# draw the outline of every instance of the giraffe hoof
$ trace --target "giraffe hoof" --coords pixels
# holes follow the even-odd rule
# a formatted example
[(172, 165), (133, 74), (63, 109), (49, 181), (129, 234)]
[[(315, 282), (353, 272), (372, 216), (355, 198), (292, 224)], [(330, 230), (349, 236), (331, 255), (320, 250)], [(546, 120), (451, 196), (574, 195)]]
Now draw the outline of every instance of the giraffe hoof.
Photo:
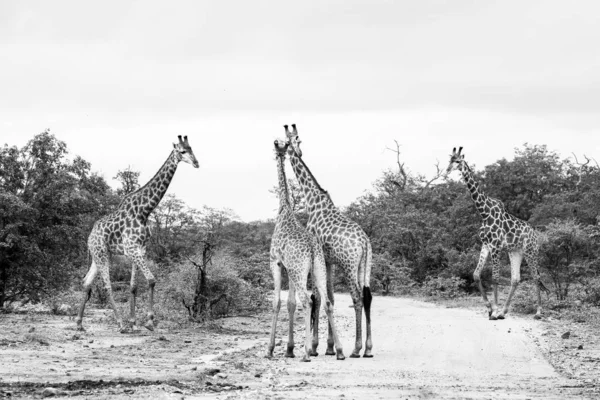
[(360, 358), (360, 354), (353, 353), (348, 357), (353, 358)]
[(84, 327), (82, 325), (78, 325), (76, 328), (77, 331), (84, 332), (86, 331)]
[(301, 362), (311, 362), (311, 359), (307, 357), (303, 357), (301, 360)]
[(543, 319), (541, 318), (543, 317), (539, 314), (535, 314), (533, 318), (537, 320)]
[(498, 317), (494, 315), (490, 315), (489, 318), (489, 320), (497, 320), (498, 318)]
[(288, 358), (295, 358), (295, 355), (292, 353), (286, 353), (285, 357)]
[(317, 351), (313, 350), (310, 352), (310, 356), (312, 357), (316, 357), (320, 354)]
[(151, 331), (154, 331), (154, 324), (152, 320), (149, 321), (143, 326), (147, 329)]
[(505, 318), (505, 316), (501, 314), (497, 316), (497, 319), (500, 320), (504, 320)]
[(374, 355), (365, 353), (364, 355), (363, 353), (363, 358), (373, 358), (373, 356)]
[(333, 349), (327, 349), (325, 353), (325, 355), (336, 355), (336, 354)]

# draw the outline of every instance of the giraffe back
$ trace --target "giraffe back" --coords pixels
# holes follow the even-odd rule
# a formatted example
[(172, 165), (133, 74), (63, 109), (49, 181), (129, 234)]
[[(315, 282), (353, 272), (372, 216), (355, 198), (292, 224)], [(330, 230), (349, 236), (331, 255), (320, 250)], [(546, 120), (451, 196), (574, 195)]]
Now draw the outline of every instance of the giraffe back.
[(323, 245), (324, 255), (327, 261), (341, 266), (354, 264), (361, 258), (369, 240), (367, 236), (360, 226), (334, 207), (328, 207), (309, 211), (309, 219), (307, 225), (308, 230), (314, 234)]

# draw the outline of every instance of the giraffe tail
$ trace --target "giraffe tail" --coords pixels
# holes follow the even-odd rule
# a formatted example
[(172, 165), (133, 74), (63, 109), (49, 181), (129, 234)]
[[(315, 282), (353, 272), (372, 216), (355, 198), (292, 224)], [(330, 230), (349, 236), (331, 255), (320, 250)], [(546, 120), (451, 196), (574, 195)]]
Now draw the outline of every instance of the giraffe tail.
[(370, 311), (372, 299), (370, 288), (370, 278), (372, 266), (372, 251), (370, 241), (367, 241), (364, 251), (363, 261), (364, 259), (363, 274), (364, 274), (363, 279), (364, 284), (362, 289), (363, 293), (363, 303), (365, 310), (366, 315), (370, 316)]

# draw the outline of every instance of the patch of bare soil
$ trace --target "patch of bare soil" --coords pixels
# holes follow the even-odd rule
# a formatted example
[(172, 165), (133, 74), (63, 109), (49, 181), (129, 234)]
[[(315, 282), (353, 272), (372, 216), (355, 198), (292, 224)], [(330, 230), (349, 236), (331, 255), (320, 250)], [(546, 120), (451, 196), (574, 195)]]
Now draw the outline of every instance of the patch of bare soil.
[[(551, 348), (549, 360), (576, 349), (557, 349), (546, 330), (556, 326), (558, 335), (563, 329), (552, 323), (512, 317), (502, 321), (488, 321), (482, 313), (471, 310), (446, 308), (409, 299), (375, 297), (373, 305), (374, 358), (347, 359), (342, 362), (324, 354), (326, 339), (326, 320), (321, 313), (319, 356), (306, 363), (300, 362), (304, 336), (302, 310), (296, 310), (296, 358), (284, 358), (288, 322), (285, 302), (281, 307), (275, 352), (272, 359), (265, 358), (271, 318), (270, 312), (253, 317), (226, 318), (208, 326), (177, 327), (160, 325), (154, 332), (144, 331), (120, 335), (105, 310), (91, 310), (84, 322), (88, 332), (81, 333), (74, 330), (75, 322), (66, 317), (37, 314), (27, 315), (0, 315), (0, 397), (21, 398), (41, 398), (45, 396), (67, 396), (75, 398), (134, 398), (179, 399), (183, 398), (256, 399), (347, 399), (370, 398), (395, 399), (565, 399), (597, 397), (596, 381), (590, 382), (556, 372), (532, 340), (539, 340), (543, 351), (546, 337)], [(336, 320), (346, 356), (350, 354), (354, 341), (354, 312), (348, 295), (336, 295)], [(582, 332), (571, 328), (571, 337), (560, 341), (579, 346)]]
[(575, 321), (571, 319), (562, 319), (553, 312), (554, 316), (549, 316), (533, 326), (528, 332), (534, 343), (538, 345), (545, 356), (558, 372), (574, 381), (578, 386), (592, 389), (600, 398), (600, 343), (599, 328), (591, 321)]

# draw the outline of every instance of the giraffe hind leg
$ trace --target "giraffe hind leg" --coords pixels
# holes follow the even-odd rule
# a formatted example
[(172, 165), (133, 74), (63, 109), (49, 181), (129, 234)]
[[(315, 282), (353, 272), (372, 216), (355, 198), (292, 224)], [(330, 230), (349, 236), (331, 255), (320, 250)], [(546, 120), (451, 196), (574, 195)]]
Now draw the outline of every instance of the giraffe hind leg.
[(502, 310), (498, 315), (498, 319), (504, 319), (509, 310), (510, 304), (520, 282), (520, 268), (522, 260), (522, 252), (518, 251), (510, 252), (509, 251), (509, 255), (511, 267), (511, 287), (507, 298), (504, 306)]
[(363, 295), (364, 309), (366, 320), (366, 333), (367, 337), (365, 347), (365, 351), (362, 357), (369, 358), (373, 358), (372, 351), (371, 326), (371, 311), (372, 295), (369, 287), (365, 286), (363, 288)]
[(76, 321), (77, 326), (77, 330), (81, 331), (85, 331), (82, 324), (83, 317), (85, 308), (87, 302), (91, 298), (92, 288), (92, 284), (98, 273), (98, 269), (96, 264), (93, 259), (89, 270), (84, 279), (83, 286), (82, 297), (82, 301), (79, 309), (78, 314)]
[(267, 351), (266, 358), (272, 358), (275, 345), (276, 328), (277, 324), (278, 315), (280, 310), (281, 302), (280, 298), (281, 286), (281, 265), (275, 261), (271, 261), (271, 268), (273, 276), (274, 286), (273, 310), (272, 321), (269, 344)]
[[(326, 282), (327, 297), (331, 304), (331, 311), (333, 317), (334, 303), (334, 290), (335, 268), (335, 264), (326, 264)], [(336, 355), (336, 351), (334, 349), (335, 341), (331, 324), (328, 324), (328, 335), (327, 344), (326, 355)]]

